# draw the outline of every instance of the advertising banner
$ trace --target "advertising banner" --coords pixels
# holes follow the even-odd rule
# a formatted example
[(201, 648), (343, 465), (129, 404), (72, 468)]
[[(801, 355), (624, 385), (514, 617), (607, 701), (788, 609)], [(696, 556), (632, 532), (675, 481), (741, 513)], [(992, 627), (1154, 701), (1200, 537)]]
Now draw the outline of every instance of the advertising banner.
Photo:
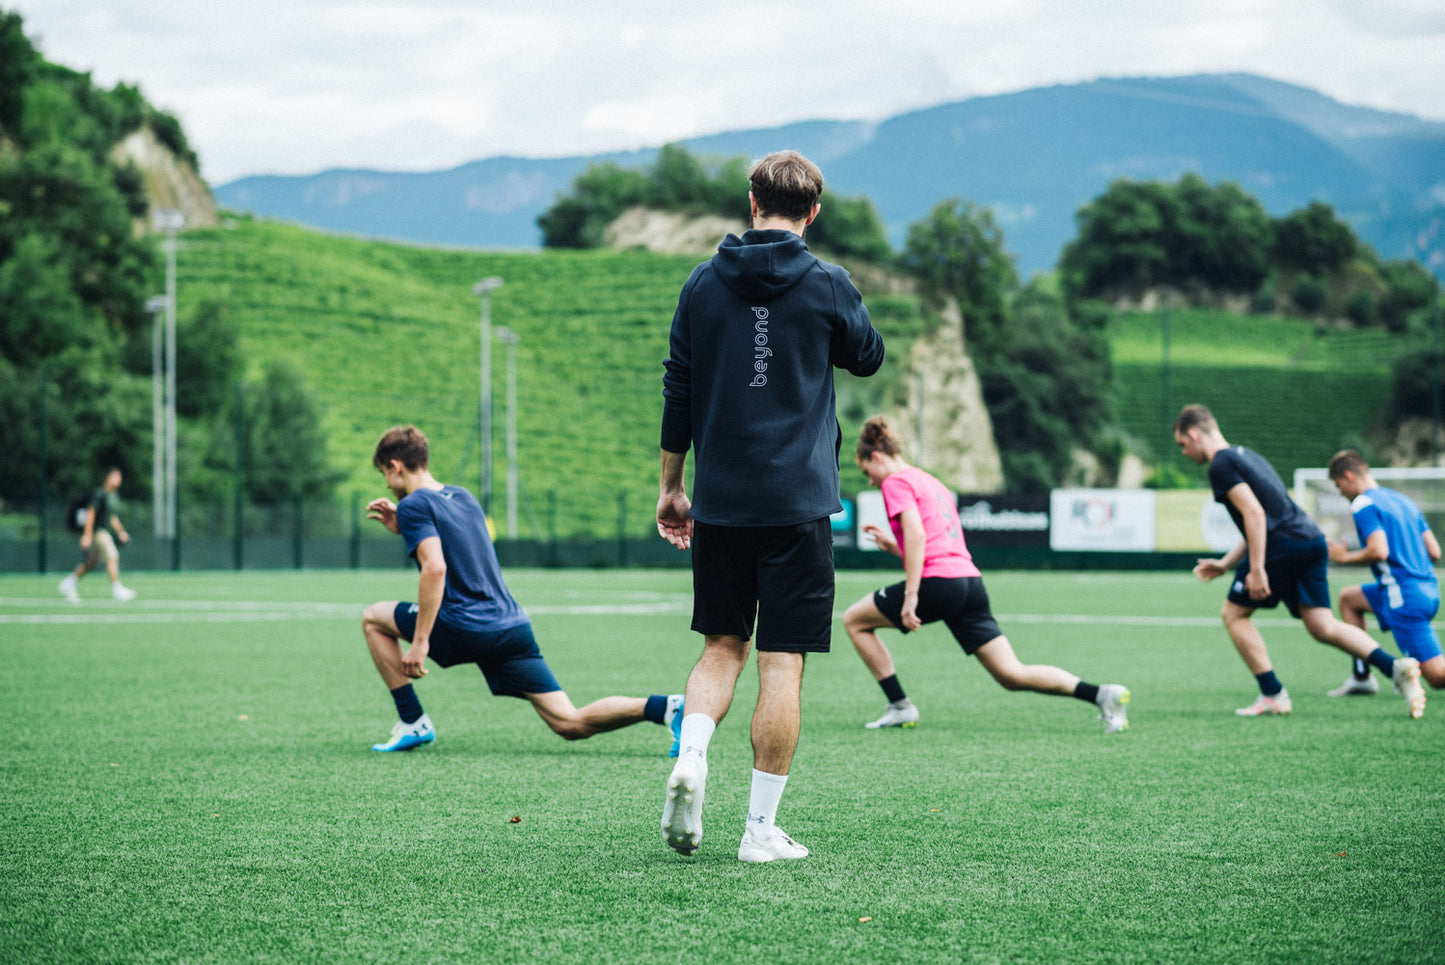
[(1215, 501), (1210, 489), (1192, 490), (1162, 490), (1157, 493), (1157, 549), (1162, 552), (1203, 552), (1224, 553), (1234, 546), (1241, 536), (1226, 509)]
[(998, 494), (978, 495), (959, 495), (958, 511), (967, 544), (971, 547), (1047, 547), (1049, 543), (1050, 509), (1048, 493), (1015, 495)]
[(1102, 551), (1153, 552), (1156, 547), (1156, 490), (1059, 489), (1050, 493), (1051, 521), (1049, 546), (1055, 551)]

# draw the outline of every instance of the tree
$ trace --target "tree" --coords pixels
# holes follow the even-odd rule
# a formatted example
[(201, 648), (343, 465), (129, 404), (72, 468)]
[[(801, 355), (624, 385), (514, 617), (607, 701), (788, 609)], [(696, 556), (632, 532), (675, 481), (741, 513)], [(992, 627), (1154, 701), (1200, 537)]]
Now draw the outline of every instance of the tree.
[(1079, 233), (1063, 250), (1059, 264), (1070, 299), (1094, 297), (1115, 289), (1145, 289), (1171, 281), (1170, 226), (1177, 222), (1177, 195), (1161, 182), (1135, 182), (1123, 179), (1112, 182), (1104, 193), (1081, 208), (1075, 217)]
[(13, 136), (18, 135), (25, 104), (25, 93), (41, 60), (39, 54), (24, 33), (22, 18), (19, 13), (0, 11), (0, 129)]
[(963, 315), (965, 335), (973, 350), (986, 356), (1000, 346), (1008, 320), (1008, 295), (1019, 283), (1012, 257), (1004, 250), (1002, 232), (987, 209), (955, 198), (936, 204), (924, 219), (910, 226), (902, 259), (903, 268), (919, 281), (925, 293), (936, 300), (953, 297)]
[(1356, 255), (1359, 243), (1352, 227), (1337, 218), (1333, 208), (1324, 202), (1315, 201), (1305, 208), (1297, 210), (1278, 220), (1275, 225), (1274, 259), (1284, 268), (1317, 274), (1327, 274), (1338, 270)]
[(283, 360), (268, 365), (258, 386), (246, 393), (245, 426), (246, 493), (251, 500), (262, 505), (280, 503), (296, 497), (318, 498), (330, 496), (342, 475), (330, 467), (326, 452), (326, 437), (321, 425), (320, 414), (299, 370), (292, 364)]
[(874, 204), (866, 198), (835, 197), (825, 194), (820, 215), (808, 229), (806, 235), (809, 246), (839, 258), (855, 257), (863, 261), (878, 264), (886, 263), (892, 255), (881, 219)]

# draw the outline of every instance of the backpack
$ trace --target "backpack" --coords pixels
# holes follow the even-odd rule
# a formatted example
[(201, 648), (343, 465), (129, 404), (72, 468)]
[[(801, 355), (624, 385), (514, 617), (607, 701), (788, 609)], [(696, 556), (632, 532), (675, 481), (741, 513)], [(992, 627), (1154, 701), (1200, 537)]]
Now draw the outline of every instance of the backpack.
[(84, 495), (72, 501), (66, 513), (65, 521), (68, 529), (76, 533), (84, 532), (87, 517), (91, 504), (91, 495)]

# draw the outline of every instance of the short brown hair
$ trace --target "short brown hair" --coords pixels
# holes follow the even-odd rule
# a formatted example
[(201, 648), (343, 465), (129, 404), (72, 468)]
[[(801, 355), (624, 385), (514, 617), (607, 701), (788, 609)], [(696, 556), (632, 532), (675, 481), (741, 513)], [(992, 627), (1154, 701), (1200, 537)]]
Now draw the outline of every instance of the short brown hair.
[(1217, 429), (1217, 422), (1209, 409), (1201, 404), (1192, 404), (1184, 407), (1177, 418), (1174, 425), (1174, 431), (1182, 435), (1186, 434), (1190, 429), (1201, 428), (1208, 431)]
[(1328, 475), (1331, 480), (1337, 480), (1343, 478), (1345, 472), (1350, 472), (1358, 476), (1369, 472), (1369, 466), (1361, 454), (1353, 450), (1346, 449), (1339, 452), (1332, 457), (1328, 465)]
[(881, 416), (875, 416), (868, 419), (862, 428), (855, 455), (858, 462), (866, 461), (874, 452), (881, 452), (889, 456), (900, 456), (902, 451), (901, 442), (890, 428), (885, 418)]
[(792, 221), (802, 221), (810, 215), (823, 190), (823, 177), (819, 168), (796, 150), (784, 150), (769, 154), (753, 163), (748, 172), (750, 187), (760, 214), (785, 218)]
[(379, 470), (384, 469), (393, 460), (399, 460), (405, 468), (411, 471), (426, 469), (429, 464), (429, 446), (427, 438), (419, 429), (412, 425), (392, 427), (385, 432), (377, 443), (373, 458), (373, 464)]

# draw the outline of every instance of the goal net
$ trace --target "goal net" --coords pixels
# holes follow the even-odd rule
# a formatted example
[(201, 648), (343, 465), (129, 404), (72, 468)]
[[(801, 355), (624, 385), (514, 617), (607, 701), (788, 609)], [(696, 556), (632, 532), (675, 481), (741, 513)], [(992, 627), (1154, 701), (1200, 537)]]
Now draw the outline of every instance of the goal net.
[[(1353, 549), (1359, 545), (1348, 500), (1339, 495), (1325, 468), (1297, 468), (1294, 473), (1294, 499), (1320, 527), (1328, 539), (1342, 541)], [(1445, 542), (1445, 467), (1379, 468), (1371, 467), (1370, 474), (1380, 486), (1402, 492), (1419, 506), (1436, 536)]]

